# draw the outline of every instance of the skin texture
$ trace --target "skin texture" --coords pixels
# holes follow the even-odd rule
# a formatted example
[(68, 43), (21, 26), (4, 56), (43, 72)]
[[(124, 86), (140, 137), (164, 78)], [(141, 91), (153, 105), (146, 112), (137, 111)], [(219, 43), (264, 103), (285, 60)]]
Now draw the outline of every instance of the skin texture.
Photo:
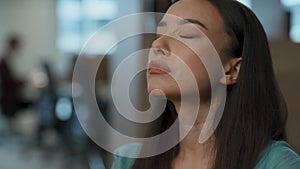
[[(204, 0), (181, 0), (170, 7), (167, 13), (179, 17), (175, 18), (166, 16), (162, 20), (157, 29), (157, 39), (153, 42), (149, 57), (149, 63), (155, 62), (168, 68), (168, 73), (154, 73), (150, 69), (148, 72), (148, 92), (158, 89), (162, 91), (169, 100), (173, 102), (178, 113), (183, 101), (189, 101), (179, 99), (183, 95), (188, 97), (190, 94), (192, 99), (192, 93), (188, 89), (190, 81), (185, 77), (186, 72), (180, 63), (184, 63), (192, 72), (196, 80), (201, 98), (201, 101), (196, 122), (189, 134), (180, 143), (180, 152), (173, 162), (173, 168), (177, 169), (186, 168), (211, 168), (215, 156), (214, 145), (214, 136), (202, 145), (197, 141), (209, 109), (210, 103), (210, 84), (207, 72), (199, 56), (204, 58), (207, 54), (207, 49), (209, 41), (212, 43), (218, 53), (223, 65), (225, 73), (225, 77), (221, 78), (220, 82), (227, 85), (236, 83), (238, 76), (241, 59), (231, 56), (226, 56), (224, 50), (229, 42), (229, 37), (226, 33), (223, 20), (216, 8), (208, 1)], [(181, 92), (175, 80), (185, 82), (187, 89)], [(202, 26), (195, 23), (189, 23), (181, 24), (183, 19), (178, 18), (189, 19), (201, 22)], [(188, 46), (192, 46), (193, 51), (183, 43), (184, 41)]]

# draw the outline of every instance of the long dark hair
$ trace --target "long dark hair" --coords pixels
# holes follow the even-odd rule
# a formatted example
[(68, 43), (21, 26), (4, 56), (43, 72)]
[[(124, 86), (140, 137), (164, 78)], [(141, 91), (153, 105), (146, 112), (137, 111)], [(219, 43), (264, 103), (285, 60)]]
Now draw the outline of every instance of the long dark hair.
[[(209, 0), (217, 8), (224, 20), (226, 31), (230, 38), (230, 42), (223, 52), (233, 57), (242, 57), (242, 62), (238, 80), (236, 84), (228, 87), (226, 104), (222, 118), (215, 132), (217, 153), (213, 169), (253, 169), (259, 160), (266, 146), (273, 140), (286, 140), (285, 133), (285, 124), (287, 113), (285, 102), (278, 87), (273, 70), (272, 61), (268, 43), (263, 27), (253, 12), (248, 8), (236, 1), (232, 0)], [(171, 163), (179, 151), (180, 147), (179, 145), (162, 154), (152, 157), (136, 160), (132, 169), (171, 169)], [(168, 102), (167, 107), (162, 118), (161, 131), (165, 131), (176, 118), (177, 114), (171, 102)]]

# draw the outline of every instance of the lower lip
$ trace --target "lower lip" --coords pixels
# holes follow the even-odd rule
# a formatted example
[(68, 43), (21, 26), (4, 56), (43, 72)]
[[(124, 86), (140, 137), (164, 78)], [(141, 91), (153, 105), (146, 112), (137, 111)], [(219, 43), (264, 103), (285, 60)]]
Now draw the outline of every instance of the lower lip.
[(150, 74), (166, 74), (167, 72), (160, 69), (154, 68), (150, 68), (149, 71)]

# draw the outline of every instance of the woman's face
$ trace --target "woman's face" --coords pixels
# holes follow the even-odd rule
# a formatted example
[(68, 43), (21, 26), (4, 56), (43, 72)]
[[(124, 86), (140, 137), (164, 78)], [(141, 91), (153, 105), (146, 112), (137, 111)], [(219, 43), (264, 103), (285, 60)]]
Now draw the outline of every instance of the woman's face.
[[(183, 95), (189, 95), (189, 85), (193, 85), (187, 78), (185, 68), (182, 64), (183, 63), (189, 68), (194, 76), (202, 99), (210, 96), (210, 83), (207, 71), (203, 63), (200, 58), (208, 57), (211, 49), (209, 47), (211, 42), (213, 46), (220, 56), (221, 61), (225, 62), (228, 58), (222, 55), (222, 50), (226, 45), (229, 38), (225, 32), (223, 20), (216, 8), (208, 1), (204, 0), (181, 0), (169, 8), (166, 14), (174, 15), (178, 17), (173, 17), (166, 15), (163, 18), (157, 28), (157, 39), (153, 42), (151, 50), (149, 54), (148, 85), (148, 93), (155, 89), (158, 89), (164, 92), (168, 99), (172, 100), (178, 98)], [(178, 86), (178, 82), (182, 82), (186, 85), (185, 90), (181, 91)]]

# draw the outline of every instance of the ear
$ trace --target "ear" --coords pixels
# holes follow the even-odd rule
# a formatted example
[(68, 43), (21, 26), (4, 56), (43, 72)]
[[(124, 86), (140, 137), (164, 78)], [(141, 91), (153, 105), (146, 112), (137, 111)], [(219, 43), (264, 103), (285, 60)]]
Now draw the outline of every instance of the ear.
[(240, 57), (238, 58), (231, 58), (224, 66), (225, 77), (223, 77), (220, 81), (222, 84), (227, 85), (231, 85), (236, 84), (239, 75), (241, 63), (242, 62), (242, 58)]

